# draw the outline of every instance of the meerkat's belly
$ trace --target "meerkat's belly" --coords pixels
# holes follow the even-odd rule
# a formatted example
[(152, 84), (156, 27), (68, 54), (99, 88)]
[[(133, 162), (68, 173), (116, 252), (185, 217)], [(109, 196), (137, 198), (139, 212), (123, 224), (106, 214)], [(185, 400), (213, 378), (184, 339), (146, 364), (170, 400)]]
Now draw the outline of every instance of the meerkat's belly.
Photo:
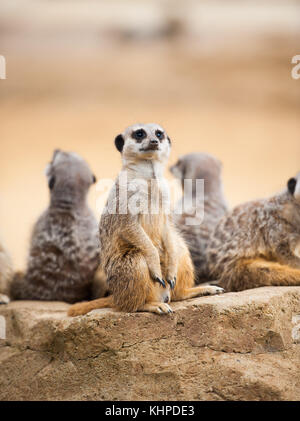
[(161, 215), (153, 215), (149, 214), (147, 215), (141, 215), (140, 218), (140, 223), (144, 230), (152, 241), (155, 246), (161, 248), (162, 246), (162, 240), (163, 232), (165, 225), (165, 218)]

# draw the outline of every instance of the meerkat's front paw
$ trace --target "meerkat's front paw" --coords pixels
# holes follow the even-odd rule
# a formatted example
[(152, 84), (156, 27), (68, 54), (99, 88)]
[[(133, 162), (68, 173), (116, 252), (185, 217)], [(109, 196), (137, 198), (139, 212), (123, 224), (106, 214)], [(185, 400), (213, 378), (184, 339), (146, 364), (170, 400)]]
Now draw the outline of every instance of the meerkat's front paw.
[(206, 287), (207, 289), (207, 295), (214, 295), (221, 294), (225, 292), (225, 290), (221, 287), (210, 285)]
[(139, 311), (145, 311), (154, 313), (162, 315), (163, 314), (173, 313), (173, 311), (169, 305), (165, 303), (154, 302), (152, 303), (145, 304), (145, 306)]
[(167, 283), (171, 286), (170, 287), (172, 291), (175, 287), (176, 283), (176, 276), (170, 279), (167, 279)]
[(162, 303), (158, 305), (153, 307), (153, 311), (158, 314), (164, 314), (173, 313), (173, 311), (169, 305), (165, 303)]
[(0, 304), (8, 304), (10, 302), (10, 298), (7, 296), (3, 294), (0, 294)]

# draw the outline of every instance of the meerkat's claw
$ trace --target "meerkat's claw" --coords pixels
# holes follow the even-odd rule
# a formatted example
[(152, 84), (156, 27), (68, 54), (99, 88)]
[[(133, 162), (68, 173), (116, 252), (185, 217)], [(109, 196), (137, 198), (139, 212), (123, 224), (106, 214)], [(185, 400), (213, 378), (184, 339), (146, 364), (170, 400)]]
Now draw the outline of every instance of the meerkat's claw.
[(173, 311), (169, 305), (165, 303), (161, 303), (158, 307), (159, 310), (161, 314), (164, 314), (173, 313)]
[(176, 281), (176, 277), (174, 277), (173, 281), (172, 279), (168, 279), (167, 282), (170, 286), (170, 287), (172, 291), (175, 287)]
[(160, 283), (161, 286), (165, 288), (166, 288), (166, 284), (164, 280), (158, 277), (156, 277), (155, 276), (154, 281)]

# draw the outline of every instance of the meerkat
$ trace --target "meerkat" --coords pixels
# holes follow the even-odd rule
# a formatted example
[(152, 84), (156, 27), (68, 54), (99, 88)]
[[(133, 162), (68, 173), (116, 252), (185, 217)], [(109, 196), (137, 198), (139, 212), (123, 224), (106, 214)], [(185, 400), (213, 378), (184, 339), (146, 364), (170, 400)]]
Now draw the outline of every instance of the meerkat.
[(211, 276), (220, 279), (219, 284), (228, 291), (237, 291), (264, 286), (295, 286), (300, 285), (300, 172), (296, 177), (289, 180), (286, 189), (279, 194), (267, 199), (249, 202), (236, 207), (219, 221), (211, 237), (208, 247), (207, 254)]
[(87, 194), (91, 185), (97, 180), (86, 162), (77, 153), (55, 150), (51, 163), (47, 166), (46, 171), (50, 193), (50, 204), (44, 213), (40, 216), (33, 229), (27, 266), (26, 274), (16, 273), (11, 285), (11, 295), (12, 299), (35, 300), (64, 301), (70, 303), (91, 298), (91, 288), (97, 274), (99, 262), (99, 246), (98, 223), (87, 203)]
[(13, 268), (11, 259), (9, 255), (0, 242), (0, 304), (7, 304), (10, 300), (8, 294), (9, 294), (10, 284), (13, 274)]
[(164, 314), (172, 312), (169, 302), (204, 295), (221, 293), (223, 289), (215, 286), (194, 286), (194, 270), (189, 251), (183, 239), (173, 225), (168, 204), (168, 187), (163, 172), (170, 153), (171, 141), (164, 129), (158, 124), (137, 124), (127, 128), (124, 132), (115, 138), (115, 144), (122, 157), (123, 166), (114, 186), (109, 195), (107, 203), (100, 220), (100, 240), (101, 244), (100, 259), (106, 275), (111, 296), (84, 303), (78, 303), (70, 307), (68, 314), (72, 316), (85, 314), (94, 309), (112, 307), (120, 311), (131, 312), (143, 311)]
[[(178, 203), (174, 212), (174, 221), (179, 230), (186, 242), (189, 248), (195, 269), (195, 281), (197, 284), (209, 280), (209, 273), (206, 252), (209, 239), (213, 230), (220, 219), (228, 210), (228, 206), (223, 192), (222, 171), (222, 163), (212, 155), (204, 153), (190, 153), (179, 158), (176, 164), (170, 167), (170, 171), (174, 176), (180, 180), (184, 196)], [(197, 204), (196, 197), (197, 192), (195, 180), (204, 180), (204, 201)], [(194, 218), (194, 224), (186, 224), (187, 218)], [(192, 184), (187, 184), (184, 180), (192, 180)], [(176, 212), (178, 208), (180, 212)]]

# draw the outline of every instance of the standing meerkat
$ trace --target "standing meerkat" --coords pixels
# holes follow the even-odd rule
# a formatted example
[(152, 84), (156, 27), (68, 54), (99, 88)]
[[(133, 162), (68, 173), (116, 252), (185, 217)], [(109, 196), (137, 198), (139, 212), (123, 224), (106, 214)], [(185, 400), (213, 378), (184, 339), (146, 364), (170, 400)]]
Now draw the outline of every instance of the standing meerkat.
[[(171, 173), (180, 180), (184, 196), (178, 203), (179, 209), (183, 209), (182, 213), (177, 214), (175, 208), (174, 219), (175, 223), (185, 240), (189, 248), (195, 269), (195, 279), (196, 283), (200, 283), (209, 280), (209, 273), (206, 252), (209, 239), (217, 223), (226, 212), (228, 208), (223, 192), (222, 173), (222, 164), (218, 159), (211, 155), (204, 153), (192, 153), (180, 157), (176, 164), (170, 168)], [(204, 202), (197, 205), (196, 198), (196, 180), (204, 180)], [(193, 225), (186, 225), (186, 219), (192, 217), (194, 221)], [(192, 184), (188, 185), (184, 180), (192, 180)]]
[(91, 289), (99, 263), (99, 247), (98, 224), (92, 212), (87, 204), (87, 194), (90, 187), (96, 180), (87, 163), (76, 153), (55, 150), (53, 155), (52, 162), (47, 166), (46, 171), (50, 193), (50, 203), (48, 208), (40, 217), (34, 227), (32, 235), (26, 274), (18, 274), (14, 277), (11, 287), (11, 295), (12, 299), (37, 300), (57, 300), (72, 303), (81, 300), (91, 298)]
[(122, 155), (123, 166), (114, 187), (111, 191), (100, 221), (100, 237), (101, 245), (100, 260), (106, 274), (111, 296), (85, 303), (79, 303), (70, 307), (68, 314), (74, 316), (86, 313), (94, 309), (111, 306), (119, 310), (127, 312), (146, 311), (160, 314), (173, 312), (168, 303), (177, 300), (181, 300), (203, 295), (221, 293), (222, 289), (215, 286), (195, 287), (193, 264), (186, 244), (173, 225), (168, 207), (168, 189), (163, 173), (170, 151), (171, 141), (162, 127), (156, 124), (137, 124), (127, 128), (124, 132), (115, 138), (115, 145)]
[(228, 291), (235, 291), (264, 286), (295, 286), (300, 285), (300, 172), (295, 178), (291, 178), (288, 182), (287, 187), (283, 192), (268, 199), (249, 202), (238, 206), (222, 218), (216, 227), (210, 241), (207, 252), (211, 276), (220, 279), (220, 285)]
[(4, 247), (3, 247), (1, 243), (0, 244), (0, 304), (7, 304), (10, 300), (8, 296), (9, 292), (10, 284), (13, 274), (13, 268), (11, 259)]

